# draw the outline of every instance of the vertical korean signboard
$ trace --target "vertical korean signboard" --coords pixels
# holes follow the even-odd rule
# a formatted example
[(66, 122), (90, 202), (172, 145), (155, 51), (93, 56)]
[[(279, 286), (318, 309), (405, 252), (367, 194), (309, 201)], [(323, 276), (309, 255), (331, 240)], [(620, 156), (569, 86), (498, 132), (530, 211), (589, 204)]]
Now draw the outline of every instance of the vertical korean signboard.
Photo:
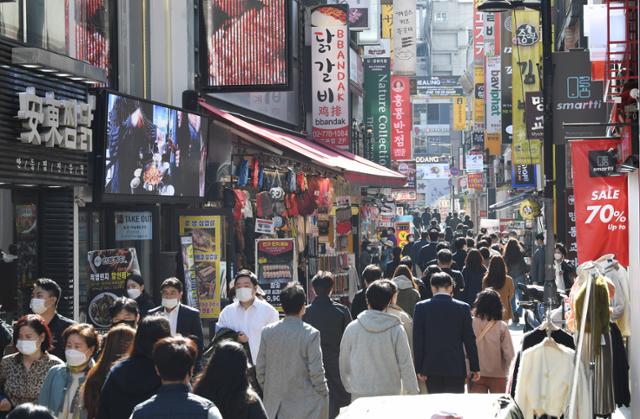
[(348, 7), (344, 5), (318, 6), (311, 11), (312, 33), (311, 47), (312, 53), (312, 136), (314, 140), (328, 146), (343, 150), (350, 150), (350, 128), (348, 87), (349, 79), (348, 75), (349, 37), (347, 19)]
[(513, 165), (541, 164), (541, 144), (539, 140), (527, 138), (525, 115), (525, 93), (538, 91), (540, 86), (539, 71), (541, 63), (541, 36), (539, 24), (540, 16), (538, 11), (528, 10), (518, 10), (513, 12), (513, 26), (514, 50), (512, 55), (513, 77), (512, 101), (513, 125), (513, 136), (512, 155)]
[(575, 209), (578, 257), (579, 263), (597, 259), (606, 254), (612, 253), (623, 266), (629, 266), (629, 236), (627, 219), (628, 201), (628, 192), (627, 177), (615, 174), (616, 159), (611, 157), (608, 150), (618, 148), (618, 141), (606, 139), (600, 140), (584, 140), (571, 142), (572, 163), (575, 195)]
[(412, 149), (411, 142), (412, 114), (409, 90), (409, 77), (401, 76), (391, 76), (391, 104), (392, 126), (392, 133), (391, 154), (392, 160), (407, 160), (411, 159), (411, 153)]
[(222, 216), (204, 215), (200, 216), (179, 216), (180, 236), (191, 234), (192, 238), (193, 254), (195, 265), (195, 282), (197, 289), (197, 297), (201, 318), (217, 318), (220, 313), (221, 269), (220, 265), (223, 251), (221, 243)]
[(416, 71), (416, 49), (417, 45), (416, 38), (416, 0), (393, 0), (393, 26), (392, 31), (393, 35), (392, 39), (393, 45), (393, 73), (399, 75), (415, 75)]
[(364, 108), (365, 122), (366, 126), (372, 130), (372, 154), (374, 162), (386, 167), (390, 167), (391, 157), (391, 146), (390, 142), (391, 126), (390, 103), (390, 57), (387, 55), (374, 58), (365, 58)]
[(502, 112), (501, 123), (502, 127), (501, 134), (503, 144), (512, 144), (512, 49), (512, 28), (513, 16), (509, 13), (500, 13), (500, 30), (501, 72), (501, 106)]
[(474, 86), (473, 109), (473, 125), (475, 131), (484, 131), (485, 123), (485, 95), (484, 72), (484, 66), (476, 65), (474, 68)]
[(496, 156), (501, 154), (502, 111), (501, 104), (502, 99), (501, 94), (501, 57), (498, 55), (486, 58), (486, 80), (485, 85), (486, 99), (486, 112), (485, 110), (486, 125), (485, 129), (486, 135), (485, 148), (488, 149), (490, 154)]
[(262, 240), (256, 240), (256, 271), (259, 284), (265, 294), (265, 300), (281, 311), (280, 294), (281, 290), (290, 282), (297, 281), (297, 261), (295, 249), (295, 239), (266, 239)]
[(484, 49), (484, 14), (478, 11), (478, 0), (474, 0), (474, 20), (473, 25), (474, 40), (473, 38), (474, 64), (477, 66), (484, 65), (485, 50)]

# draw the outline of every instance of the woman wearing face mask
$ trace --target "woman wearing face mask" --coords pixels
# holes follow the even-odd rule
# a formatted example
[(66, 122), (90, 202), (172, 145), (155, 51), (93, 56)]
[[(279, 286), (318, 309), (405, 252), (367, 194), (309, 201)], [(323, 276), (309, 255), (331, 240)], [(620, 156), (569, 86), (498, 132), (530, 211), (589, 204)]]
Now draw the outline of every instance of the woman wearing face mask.
[(145, 291), (144, 279), (139, 274), (133, 274), (126, 281), (126, 289), (128, 297), (132, 299), (137, 303), (140, 316), (140, 318), (144, 318), (148, 313), (152, 309), (156, 306), (150, 296)]
[(17, 353), (4, 357), (0, 363), (0, 393), (4, 394), (5, 398), (0, 400), (0, 414), (4, 414), (20, 404), (36, 402), (47, 373), (50, 368), (64, 363), (60, 359), (48, 353), (52, 340), (51, 333), (43, 318), (39, 315), (31, 314), (20, 318), (14, 327), (13, 338)]
[(555, 244), (554, 259), (555, 281), (558, 292), (567, 292), (573, 285), (576, 274), (575, 268), (566, 260), (567, 254), (566, 248), (560, 243)]
[(81, 403), (80, 387), (84, 381), (87, 373), (94, 363), (92, 357), (99, 345), (99, 336), (94, 327), (88, 324), (78, 324), (67, 328), (63, 334), (63, 339), (65, 347), (66, 363), (52, 367), (47, 374), (38, 399), (38, 404), (46, 407), (56, 414), (57, 419), (87, 419), (87, 413)]

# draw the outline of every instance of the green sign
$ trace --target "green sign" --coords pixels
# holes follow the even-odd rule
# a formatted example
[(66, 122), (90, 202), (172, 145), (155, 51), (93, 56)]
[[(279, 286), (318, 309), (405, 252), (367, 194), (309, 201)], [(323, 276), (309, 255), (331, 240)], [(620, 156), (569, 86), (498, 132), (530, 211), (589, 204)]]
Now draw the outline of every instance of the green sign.
[(390, 92), (390, 58), (366, 58), (364, 61), (364, 116), (367, 127), (372, 129), (371, 157), (374, 162), (387, 167), (391, 167), (391, 137)]

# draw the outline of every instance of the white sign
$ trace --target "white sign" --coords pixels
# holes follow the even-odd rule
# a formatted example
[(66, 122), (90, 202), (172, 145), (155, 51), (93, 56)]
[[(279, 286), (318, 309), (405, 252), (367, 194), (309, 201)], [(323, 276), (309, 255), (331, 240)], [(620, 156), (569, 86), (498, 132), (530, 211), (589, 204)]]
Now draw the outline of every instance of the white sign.
[(389, 39), (381, 39), (378, 45), (364, 46), (364, 59), (373, 58), (389, 58), (391, 54), (391, 45)]
[(257, 218), (255, 224), (255, 232), (259, 234), (265, 234), (270, 235), (275, 233), (275, 226), (273, 221), (269, 219), (261, 219)]
[(416, 16), (416, 0), (393, 0), (393, 42), (394, 46), (393, 53), (393, 73), (396, 75), (416, 75), (416, 25), (417, 21)]
[(18, 93), (19, 99), (19, 110), (17, 116), (22, 122), (22, 128), (19, 139), (22, 143), (38, 145), (44, 144), (48, 147), (57, 147), (88, 152), (92, 152), (92, 131), (91, 127), (95, 105), (95, 96), (89, 95), (87, 104), (73, 100), (56, 99), (53, 92), (47, 92), (44, 98), (36, 95), (35, 88), (29, 86), (25, 92)]
[(153, 236), (152, 225), (152, 214), (149, 210), (142, 212), (115, 212), (115, 237), (116, 241), (127, 241), (148, 240), (152, 240)]
[(499, 55), (486, 58), (485, 81), (485, 113), (486, 123), (485, 132), (489, 134), (500, 134), (502, 131), (502, 103), (501, 80), (501, 57)]
[(343, 150), (350, 150), (349, 92), (349, 69), (348, 65), (349, 49), (349, 35), (347, 21), (347, 9), (343, 6), (322, 6), (314, 9), (311, 14), (312, 32), (312, 136), (313, 140), (331, 147)]
[(351, 81), (361, 88), (363, 84), (364, 80), (364, 70), (362, 58), (360, 56), (357, 51), (350, 47), (350, 61), (349, 59), (350, 72), (349, 73)]
[(465, 168), (467, 173), (482, 173), (484, 168), (483, 157), (483, 152), (468, 152), (465, 156)]

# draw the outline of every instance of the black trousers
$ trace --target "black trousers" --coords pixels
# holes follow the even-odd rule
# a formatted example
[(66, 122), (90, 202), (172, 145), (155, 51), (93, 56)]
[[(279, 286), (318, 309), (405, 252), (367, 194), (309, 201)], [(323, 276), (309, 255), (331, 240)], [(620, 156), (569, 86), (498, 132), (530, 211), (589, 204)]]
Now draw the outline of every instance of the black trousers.
[(460, 394), (465, 392), (465, 377), (457, 377), (437, 376), (433, 376), (429, 375), (426, 382), (427, 388), (429, 394), (450, 393)]

